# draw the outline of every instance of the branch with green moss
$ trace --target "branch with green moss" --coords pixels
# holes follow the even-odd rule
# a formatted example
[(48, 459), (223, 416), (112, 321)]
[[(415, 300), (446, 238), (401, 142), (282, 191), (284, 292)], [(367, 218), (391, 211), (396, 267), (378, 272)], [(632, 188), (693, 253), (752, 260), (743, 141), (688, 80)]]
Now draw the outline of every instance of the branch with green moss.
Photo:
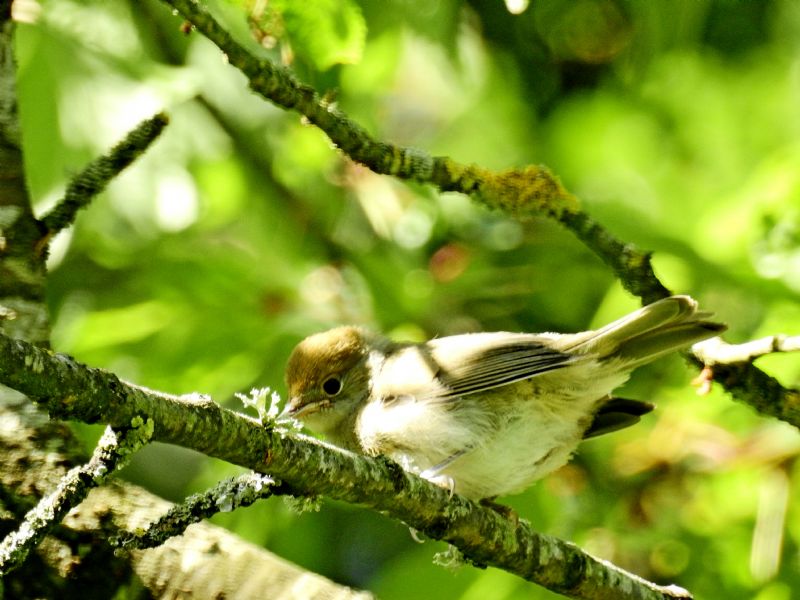
[(153, 117), (143, 121), (130, 131), (124, 139), (112, 148), (108, 154), (97, 158), (71, 180), (63, 197), (49, 213), (42, 217), (41, 222), (48, 238), (73, 223), (78, 211), (88, 205), (95, 196), (105, 189), (109, 182), (145, 152), (161, 133), (168, 123), (167, 114), (159, 113)]
[(319, 128), (349, 157), (378, 173), (435, 185), (442, 191), (453, 191), (472, 196), (488, 207), (501, 210), (519, 219), (546, 217), (557, 220), (569, 229), (609, 265), (628, 290), (648, 303), (671, 294), (655, 276), (650, 265), (649, 254), (618, 240), (582, 211), (575, 196), (567, 191), (556, 176), (545, 166), (537, 165), (497, 172), (475, 165), (463, 165), (445, 156), (433, 156), (420, 149), (399, 146), (376, 140), (366, 130), (321, 96), (311, 87), (299, 81), (289, 69), (256, 57), (240, 44), (195, 0), (165, 0), (201, 33), (217, 45), (231, 63), (247, 76), (251, 89), (266, 99), (283, 108), (296, 111)]
[[(290, 70), (254, 56), (230, 35), (197, 0), (163, 0), (175, 9), (202, 34), (216, 44), (232, 64), (246, 75), (253, 90), (276, 105), (299, 113), (322, 130), (347, 156), (378, 173), (435, 185), (442, 191), (455, 191), (469, 195), (489, 207), (501, 210), (521, 220), (537, 217), (553, 218), (568, 229), (609, 266), (626, 289), (647, 304), (671, 293), (656, 277), (651, 265), (650, 254), (632, 244), (622, 242), (580, 209), (578, 201), (545, 166), (531, 166), (497, 173), (475, 165), (463, 165), (447, 157), (431, 155), (418, 149), (399, 146), (376, 140), (361, 126), (328, 102), (311, 87), (300, 82)], [(797, 391), (786, 388), (751, 364), (739, 364), (736, 369), (727, 369), (720, 382), (738, 400), (748, 404), (761, 413), (780, 418), (800, 428), (800, 417), (792, 407), (796, 403)], [(770, 393), (768, 405), (763, 401), (767, 383)]]
[(498, 567), (568, 597), (584, 599), (652, 599), (691, 598), (689, 593), (677, 587), (656, 585), (589, 555), (570, 543), (534, 532), (526, 522), (507, 519), (494, 510), (442, 489), (408, 472), (389, 460), (351, 453), (302, 435), (290, 435), (269, 423), (265, 426), (256, 420), (223, 408), (207, 397), (198, 395), (178, 397), (152, 391), (121, 381), (111, 373), (83, 366), (70, 358), (0, 334), (0, 382), (29, 396), (56, 418), (107, 423), (114, 427), (126, 427), (142, 422), (153, 423), (153, 440), (175, 444), (272, 476), (293, 493), (306, 496), (322, 495), (383, 511), (428, 536), (454, 545), (469, 563)]

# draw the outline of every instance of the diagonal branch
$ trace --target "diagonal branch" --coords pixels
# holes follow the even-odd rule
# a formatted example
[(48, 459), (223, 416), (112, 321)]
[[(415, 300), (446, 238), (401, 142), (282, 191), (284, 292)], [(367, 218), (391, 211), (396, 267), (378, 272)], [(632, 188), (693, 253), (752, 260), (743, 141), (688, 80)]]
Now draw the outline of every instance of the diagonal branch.
[(472, 563), (498, 567), (559, 593), (580, 599), (650, 599), (691, 598), (687, 591), (673, 586), (658, 586), (585, 553), (572, 544), (533, 531), (527, 523), (508, 520), (496, 512), (455, 494), (451, 499), (446, 491), (404, 470), (391, 461), (351, 453), (303, 436), (288, 436), (253, 419), (222, 408), (205, 396), (175, 397), (125, 383), (111, 373), (83, 366), (67, 356), (45, 351), (27, 343), (0, 335), (0, 381), (44, 405), (53, 417), (91, 422), (104, 421), (117, 428), (153, 419), (153, 440), (181, 445), (280, 479), (284, 488), (305, 495), (323, 495), (382, 511), (435, 539), (450, 542)]
[(569, 229), (612, 268), (628, 290), (648, 303), (671, 294), (655, 276), (650, 265), (649, 254), (617, 239), (580, 209), (577, 200), (545, 166), (537, 165), (497, 173), (476, 165), (464, 165), (445, 156), (433, 156), (420, 149), (399, 146), (376, 140), (361, 126), (323, 98), (311, 87), (299, 81), (290, 70), (254, 56), (232, 38), (196, 0), (164, 0), (176, 9), (205, 36), (217, 45), (231, 63), (246, 75), (253, 90), (278, 106), (295, 111), (320, 128), (347, 156), (378, 173), (435, 185), (442, 191), (453, 191), (471, 195), (489, 207), (499, 209), (519, 218), (544, 216), (556, 219)]
[(123, 140), (113, 147), (109, 153), (96, 159), (70, 181), (64, 196), (56, 206), (41, 219), (48, 238), (73, 223), (79, 210), (88, 205), (91, 200), (107, 186), (109, 182), (147, 150), (158, 137), (169, 122), (166, 114), (160, 113), (138, 124)]
[(183, 502), (174, 506), (151, 524), (142, 532), (126, 532), (111, 540), (112, 545), (128, 550), (158, 547), (166, 542), (169, 538), (181, 535), (189, 525), (199, 522), (221, 512), (229, 512), (238, 508), (249, 506), (257, 501), (285, 492), (271, 477), (253, 472), (220, 482), (212, 488), (201, 493), (191, 495)]

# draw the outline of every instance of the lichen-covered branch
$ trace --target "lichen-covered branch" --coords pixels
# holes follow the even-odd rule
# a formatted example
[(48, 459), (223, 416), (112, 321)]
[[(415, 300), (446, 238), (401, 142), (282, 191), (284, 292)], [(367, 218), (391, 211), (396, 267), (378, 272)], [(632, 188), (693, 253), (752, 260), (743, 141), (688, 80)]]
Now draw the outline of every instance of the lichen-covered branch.
[(653, 271), (650, 259), (650, 253), (644, 251), (632, 244), (622, 242), (584, 212), (578, 211), (563, 216), (559, 221), (569, 229), (588, 247), (608, 265), (629, 292), (641, 298), (645, 305), (672, 294), (660, 281)]
[(579, 209), (578, 201), (545, 166), (537, 165), (497, 172), (475, 165), (464, 165), (444, 156), (433, 156), (420, 149), (399, 146), (376, 140), (357, 123), (325, 100), (312, 88), (298, 81), (290, 70), (254, 56), (232, 38), (196, 0), (164, 0), (176, 9), (204, 35), (216, 44), (232, 64), (246, 75), (254, 91), (279, 106), (296, 111), (320, 128), (346, 155), (377, 173), (433, 184), (443, 191), (455, 191), (470, 195), (489, 207), (501, 210), (517, 218), (550, 217), (562, 223), (607, 262), (630, 292), (641, 297), (648, 303), (671, 294), (658, 280), (650, 267), (649, 254), (616, 239)]
[(73, 223), (78, 211), (88, 205), (92, 199), (106, 187), (110, 181), (146, 151), (161, 133), (168, 122), (167, 114), (159, 113), (153, 117), (141, 122), (123, 140), (113, 147), (109, 153), (96, 159), (70, 181), (64, 196), (49, 213), (42, 217), (41, 222), (49, 237)]
[(390, 144), (376, 140), (362, 127), (322, 97), (311, 87), (298, 81), (290, 70), (254, 56), (230, 35), (197, 0), (164, 0), (171, 5), (199, 31), (218, 46), (229, 62), (244, 73), (254, 91), (279, 106), (299, 113), (326, 133), (333, 143), (352, 159), (379, 173), (436, 185), (443, 191), (455, 191), (479, 197), (489, 206), (503, 210), (520, 217), (548, 215), (555, 218), (578, 209), (577, 200), (564, 189), (559, 180), (545, 166), (533, 166), (496, 173), (476, 165), (464, 165), (443, 156), (434, 157), (422, 150)]
[(177, 444), (272, 476), (304, 495), (323, 495), (383, 511), (431, 537), (452, 543), (473, 563), (498, 567), (571, 598), (612, 599), (689, 598), (689, 593), (677, 588), (657, 586), (587, 554), (572, 544), (534, 532), (526, 522), (507, 519), (491, 509), (444, 490), (408, 472), (391, 461), (351, 453), (303, 436), (287, 435), (246, 416), (229, 411), (203, 396), (178, 397), (166, 395), (125, 383), (112, 374), (83, 366), (69, 357), (42, 350), (24, 342), (0, 335), (0, 383), (13, 387), (40, 403), (54, 417), (92, 422), (102, 421), (119, 428), (139, 419), (153, 420), (153, 440)]
[(721, 383), (734, 399), (747, 404), (759, 412), (782, 420), (800, 428), (800, 391), (796, 389), (788, 389), (783, 386), (773, 377), (747, 363), (735, 363), (733, 364), (719, 364), (712, 367), (714, 381)]
[(162, 545), (167, 539), (182, 534), (189, 525), (209, 518), (218, 512), (229, 512), (238, 508), (252, 505), (256, 501), (284, 491), (276, 481), (267, 475), (252, 472), (241, 476), (224, 480), (207, 491), (189, 496), (186, 500), (172, 508), (141, 532), (124, 532), (112, 540), (112, 544), (127, 550), (153, 548)]
[(150, 429), (142, 422), (139, 426), (121, 431), (115, 431), (109, 426), (99, 442), (89, 462), (72, 469), (63, 477), (54, 491), (45, 497), (32, 509), (28, 512), (17, 530), (7, 535), (0, 544), (0, 577), (9, 573), (23, 562), (32, 548), (39, 544), (46, 534), (63, 519), (67, 512), (82, 502), (92, 488), (102, 484), (109, 475), (126, 464), (131, 455), (149, 440)]

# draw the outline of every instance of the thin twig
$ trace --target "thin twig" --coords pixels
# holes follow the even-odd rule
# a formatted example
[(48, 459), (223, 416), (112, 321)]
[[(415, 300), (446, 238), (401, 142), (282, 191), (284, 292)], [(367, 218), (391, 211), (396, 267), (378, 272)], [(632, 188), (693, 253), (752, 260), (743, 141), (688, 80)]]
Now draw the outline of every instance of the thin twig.
[(800, 336), (789, 336), (778, 334), (739, 344), (730, 344), (717, 337), (696, 344), (691, 348), (694, 355), (706, 365), (713, 366), (719, 364), (748, 363), (759, 357), (775, 353), (800, 351)]
[(693, 354), (692, 359), (698, 364), (704, 365), (701, 373), (695, 381), (701, 394), (709, 391), (712, 380), (721, 383), (735, 399), (745, 402), (760, 413), (780, 419), (797, 426), (800, 421), (800, 390), (783, 387), (779, 381), (753, 366), (751, 362), (759, 357), (778, 352), (791, 352), (800, 350), (800, 336), (773, 335), (740, 344), (728, 344), (719, 338), (713, 338), (695, 345), (692, 349)]
[(175, 505), (161, 517), (152, 523), (142, 532), (129, 532), (122, 534), (111, 540), (112, 545), (128, 550), (150, 548), (160, 546), (168, 539), (182, 534), (189, 525), (199, 522), (221, 512), (229, 512), (237, 508), (249, 506), (258, 500), (268, 498), (280, 492), (280, 486), (269, 476), (253, 472), (234, 478), (226, 479), (205, 492), (191, 495), (183, 502)]
[(49, 237), (72, 224), (78, 211), (88, 205), (93, 198), (105, 188), (110, 181), (146, 151), (161, 133), (168, 122), (167, 114), (160, 113), (142, 122), (134, 129), (106, 155), (96, 159), (70, 181), (64, 196), (49, 213), (40, 220)]

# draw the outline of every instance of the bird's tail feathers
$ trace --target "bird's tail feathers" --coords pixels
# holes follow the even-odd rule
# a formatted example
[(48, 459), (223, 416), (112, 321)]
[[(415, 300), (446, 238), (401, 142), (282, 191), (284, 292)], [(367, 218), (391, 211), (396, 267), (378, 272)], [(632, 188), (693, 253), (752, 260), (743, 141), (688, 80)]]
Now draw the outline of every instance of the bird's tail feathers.
[(705, 339), (716, 336), (726, 329), (725, 325), (707, 320), (712, 314), (698, 309), (697, 302), (688, 296), (671, 296), (648, 305), (577, 340), (573, 350), (603, 358), (612, 355), (622, 360), (627, 366), (634, 367), (647, 362)]

